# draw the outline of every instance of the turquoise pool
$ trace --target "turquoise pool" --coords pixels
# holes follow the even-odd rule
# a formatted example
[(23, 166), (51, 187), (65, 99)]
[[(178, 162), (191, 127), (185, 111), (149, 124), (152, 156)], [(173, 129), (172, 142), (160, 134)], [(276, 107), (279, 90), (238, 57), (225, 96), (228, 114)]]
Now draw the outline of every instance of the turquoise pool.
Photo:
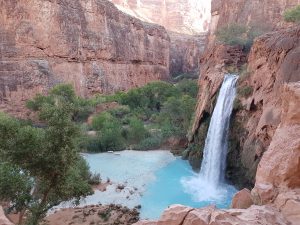
[[(81, 202), (81, 205), (96, 204), (98, 203), (107, 204), (111, 203), (120, 204), (130, 207), (141, 205), (141, 218), (157, 219), (166, 207), (173, 204), (181, 204), (196, 207), (202, 207), (210, 204), (214, 204), (221, 208), (227, 208), (230, 204), (231, 198), (236, 191), (232, 186), (226, 185), (220, 191), (218, 196), (214, 198), (204, 186), (202, 188), (197, 179), (198, 174), (193, 172), (188, 162), (175, 157), (170, 152), (158, 150), (159, 151), (123, 151), (116, 154), (112, 153), (90, 154), (83, 154), (90, 166), (91, 171), (100, 173), (103, 179), (109, 178), (114, 184), (109, 186), (106, 192), (96, 191), (94, 195), (88, 197)], [(116, 189), (118, 184), (124, 184), (125, 188), (121, 191)], [(199, 192), (197, 187), (191, 187), (191, 185), (199, 186)]]

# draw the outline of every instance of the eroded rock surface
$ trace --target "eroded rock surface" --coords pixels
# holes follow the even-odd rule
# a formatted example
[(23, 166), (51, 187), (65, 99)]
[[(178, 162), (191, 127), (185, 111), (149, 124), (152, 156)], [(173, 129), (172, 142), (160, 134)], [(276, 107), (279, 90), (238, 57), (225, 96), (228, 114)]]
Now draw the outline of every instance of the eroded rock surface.
[(183, 33), (192, 35), (194, 34), (198, 34), (202, 32), (207, 32), (209, 28), (211, 5), (211, 0), (143, 0), (110, 0), (121, 10), (142, 20), (153, 23), (159, 24), (163, 26), (167, 29), (174, 32)]
[(167, 209), (166, 209), (161, 218), (157, 221), (140, 221), (134, 225), (213, 225), (218, 224), (235, 225), (239, 225), (243, 224), (248, 225), (271, 225), (275, 224), (280, 225), (288, 225), (289, 223), (283, 216), (279, 211), (272, 207), (268, 206), (252, 206), (248, 209), (237, 209), (221, 210), (211, 206), (199, 209), (191, 209), (191, 208), (179, 205), (174, 205)]
[(72, 208), (64, 209), (57, 211), (57, 212), (46, 217), (45, 221), (50, 225), (74, 224), (75, 225), (88, 225), (95, 224), (104, 225), (113, 224), (126, 225), (130, 225), (138, 221), (139, 217), (139, 212), (135, 209), (131, 210), (126, 207), (123, 207), (119, 205), (107, 205), (109, 206), (101, 205), (91, 205), (93, 206), (88, 206), (81, 208)]
[(212, 14), (210, 26), (209, 45), (213, 45), (215, 42), (215, 33), (218, 29), (231, 23), (236, 23), (254, 26), (257, 30), (264, 31), (270, 31), (275, 28), (282, 27), (284, 28), (290, 25), (289, 23), (285, 23), (282, 17), (284, 11), (289, 8), (293, 7), (300, 4), (300, 0), (270, 0), (258, 1), (236, 0), (212, 0), (212, 6), (211, 10)]
[(143, 22), (120, 11), (111, 3), (105, 0), (25, 0), (13, 1), (0, 0), (0, 19), (0, 110), (19, 116), (24, 116), (24, 102), (28, 99), (33, 97), (36, 93), (45, 92), (52, 86), (60, 82), (65, 82), (73, 84), (78, 94), (82, 96), (88, 96), (98, 93), (108, 93), (119, 90), (126, 90), (133, 87), (140, 86), (152, 80), (165, 79), (169, 77), (169, 36), (163, 27)]
[(12, 225), (14, 224), (10, 222), (5, 215), (2, 207), (0, 205), (0, 224), (3, 225)]

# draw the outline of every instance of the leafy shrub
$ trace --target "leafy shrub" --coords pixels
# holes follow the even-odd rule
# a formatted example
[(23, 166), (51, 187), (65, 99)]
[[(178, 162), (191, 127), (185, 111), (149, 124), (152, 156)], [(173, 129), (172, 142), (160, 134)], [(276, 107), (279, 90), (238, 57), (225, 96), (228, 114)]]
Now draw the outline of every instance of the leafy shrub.
[(144, 126), (143, 122), (142, 121), (138, 119), (133, 117), (130, 121), (129, 126), (128, 133), (127, 137), (130, 144), (135, 144), (139, 142), (145, 138), (146, 138), (148, 132), (147, 131)]
[(83, 152), (101, 152), (101, 146), (100, 142), (99, 137), (96, 136), (96, 137), (85, 135), (86, 136), (82, 136), (79, 141), (79, 149)]
[(91, 173), (90, 171), (89, 176), (88, 183), (91, 185), (97, 185), (101, 183), (101, 178), (100, 173)]
[(106, 111), (116, 118), (120, 118), (120, 119), (125, 117), (126, 115), (130, 113), (130, 109), (129, 107), (125, 105), (120, 105), (122, 106), (117, 106), (119, 107)]
[(154, 150), (160, 148), (162, 141), (162, 139), (160, 135), (153, 135), (155, 136), (151, 136), (143, 140), (137, 145), (133, 148), (140, 150)]
[(284, 13), (284, 20), (288, 22), (300, 23), (300, 5), (299, 5), (295, 7), (287, 10)]
[(94, 130), (98, 130), (98, 131), (102, 129), (104, 127), (105, 123), (109, 122), (110, 121), (115, 121), (114, 117), (108, 112), (105, 112), (101, 113), (93, 118), (92, 123), (92, 127)]
[(198, 86), (197, 81), (193, 80), (191, 80), (183, 79), (183, 80), (177, 83), (176, 86), (176, 87), (180, 92), (181, 93), (188, 95), (194, 98), (196, 98), (198, 93)]
[(99, 142), (101, 147), (101, 151), (115, 151), (124, 150), (125, 148), (125, 140), (123, 136), (122, 135), (122, 128), (118, 121), (114, 120), (110, 120), (112, 121), (106, 121), (103, 126), (100, 132), (99, 137)]
[(224, 44), (231, 45), (231, 46), (238, 45), (243, 46), (246, 50), (250, 50), (251, 47), (255, 38), (263, 34), (267, 29), (257, 25), (248, 27), (240, 24), (235, 23), (231, 23), (226, 26), (221, 28), (216, 32), (216, 36), (218, 41)]
[(239, 87), (238, 90), (238, 95), (242, 96), (243, 97), (249, 97), (253, 92), (253, 88), (250, 86), (242, 86), (244, 87)]

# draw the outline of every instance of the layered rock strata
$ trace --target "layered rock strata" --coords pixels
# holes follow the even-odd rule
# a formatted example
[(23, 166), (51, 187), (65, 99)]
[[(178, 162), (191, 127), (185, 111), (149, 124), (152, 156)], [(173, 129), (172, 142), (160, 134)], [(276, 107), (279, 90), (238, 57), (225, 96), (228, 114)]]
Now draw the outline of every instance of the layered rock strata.
[(0, 0), (0, 56), (0, 109), (18, 116), (24, 116), (24, 103), (27, 99), (31, 98), (37, 93), (44, 92), (57, 83), (64, 82), (73, 84), (77, 93), (83, 96), (89, 96), (98, 93), (108, 93), (119, 90), (126, 90), (133, 87), (140, 86), (152, 80), (165, 79), (169, 77), (169, 50), (170, 46), (169, 36), (162, 26), (145, 23), (120, 11), (111, 3), (105, 0), (50, 0), (46, 1), (40, 0), (17, 0), (10, 1)]
[(170, 68), (170, 74), (174, 77), (183, 74), (189, 74), (197, 78), (199, 74), (200, 64), (200, 59), (204, 53), (206, 42), (207, 34), (197, 35), (188, 35), (171, 32), (168, 32), (170, 37), (170, 64), (169, 62)]
[(231, 23), (235, 23), (247, 25), (256, 27), (258, 31), (259, 30), (263, 32), (266, 31), (270, 31), (276, 28), (283, 28), (288, 26), (292, 24), (285, 23), (282, 18), (283, 12), (287, 9), (295, 6), (300, 4), (300, 0), (270, 0), (258, 1), (236, 0), (212, 0), (211, 9), (211, 15), (209, 42), (210, 47), (215, 43), (215, 33), (218, 29), (227, 25)]
[(159, 24), (163, 26), (170, 31), (192, 35), (197, 34), (208, 31), (211, 16), (210, 12), (211, 8), (211, 0), (143, 0), (109, 0), (112, 2), (121, 10), (144, 21)]
[(273, 224), (282, 225), (288, 225), (289, 223), (275, 208), (268, 206), (252, 206), (248, 209), (237, 209), (221, 210), (211, 206), (199, 209), (195, 209), (188, 207), (180, 205), (174, 205), (166, 209), (161, 217), (158, 221), (139, 221), (133, 225), (213, 225), (218, 224), (235, 225), (239, 225), (243, 224), (248, 225), (269, 225)]

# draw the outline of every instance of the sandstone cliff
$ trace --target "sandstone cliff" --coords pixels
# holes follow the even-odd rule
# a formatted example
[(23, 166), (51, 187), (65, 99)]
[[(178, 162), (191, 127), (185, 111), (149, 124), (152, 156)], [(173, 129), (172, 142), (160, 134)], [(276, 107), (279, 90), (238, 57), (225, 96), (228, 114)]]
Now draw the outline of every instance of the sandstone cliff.
[(170, 74), (173, 76), (184, 74), (198, 75), (199, 67), (199, 61), (206, 45), (206, 39), (210, 18), (210, 7), (211, 9), (210, 1), (187, 0), (163, 0), (165, 1), (157, 0), (109, 0), (112, 2), (122, 11), (142, 20), (145, 21), (162, 25), (167, 29), (170, 36), (171, 43), (170, 48)]
[[(245, 60), (245, 54), (237, 47), (216, 46), (206, 53), (202, 61), (202, 73), (199, 80), (200, 90), (195, 123), (193, 129), (193, 134), (190, 138), (191, 142), (199, 141), (200, 132), (206, 133), (202, 127), (209, 118), (213, 108), (213, 103), (226, 71), (231, 72), (234, 68), (243, 74), (240, 78), (238, 89), (239, 106), (235, 105), (234, 121), (238, 120), (242, 128), (232, 127), (232, 130), (237, 130), (239, 147), (233, 149), (228, 153), (236, 156), (228, 159), (230, 165), (235, 165), (234, 171), (244, 170), (243, 175), (249, 175), (246, 171), (256, 174), (255, 188), (250, 191), (242, 190), (234, 197), (232, 205), (235, 209), (221, 210), (210, 207), (198, 209), (177, 205), (167, 208), (158, 221), (140, 221), (135, 225), (193, 225), (226, 224), (230, 225), (249, 224), (255, 225), (260, 224), (269, 225), (273, 224), (298, 225), (300, 220), (300, 96), (300, 25), (279, 31), (267, 34), (257, 39), (253, 46), (247, 61), (247, 72), (242, 64)], [(240, 95), (244, 87), (249, 87), (254, 90), (246, 95)], [(189, 154), (193, 154), (193, 149)], [(258, 164), (257, 174), (256, 168)]]
[(203, 35), (186, 35), (172, 32), (168, 31), (171, 40), (170, 45), (170, 75), (175, 76), (182, 74), (188, 74), (195, 75), (195, 77), (198, 77), (200, 65), (200, 59), (204, 51), (206, 43), (206, 35), (202, 34)]
[(285, 27), (289, 25), (282, 20), (282, 15), (285, 10), (294, 6), (300, 4), (300, 0), (269, 0), (259, 1), (237, 0), (212, 0), (211, 11), (212, 14), (210, 26), (209, 45), (215, 44), (215, 38), (214, 33), (220, 28), (230, 23), (236, 23), (254, 26), (262, 30), (271, 30), (277, 27)]
[(146, 23), (120, 12), (113, 4), (105, 0), (9, 0), (0, 0), (0, 89), (0, 109), (20, 116), (24, 111), (24, 102), (39, 92), (45, 92), (56, 83), (65, 82), (73, 84), (78, 94), (85, 96), (89, 96), (95, 93), (107, 93), (118, 90), (126, 90), (133, 87), (142, 85), (152, 80), (165, 79), (169, 76), (169, 37), (164, 28), (160, 26)]
[(211, 0), (142, 0), (109, 0), (112, 2), (121, 10), (144, 21), (159, 24), (163, 26), (167, 29), (171, 31), (181, 33), (193, 35), (208, 31), (211, 14), (210, 15), (211, 4)]

